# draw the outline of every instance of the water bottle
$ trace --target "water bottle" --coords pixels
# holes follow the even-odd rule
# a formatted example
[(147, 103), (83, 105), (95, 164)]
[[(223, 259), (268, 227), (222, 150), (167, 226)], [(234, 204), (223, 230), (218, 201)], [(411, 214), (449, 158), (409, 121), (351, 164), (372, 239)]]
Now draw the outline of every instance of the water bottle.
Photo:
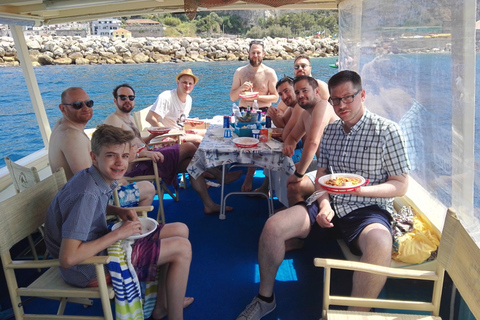
[(259, 109), (257, 100), (254, 100), (252, 108), (252, 112), (256, 113)]

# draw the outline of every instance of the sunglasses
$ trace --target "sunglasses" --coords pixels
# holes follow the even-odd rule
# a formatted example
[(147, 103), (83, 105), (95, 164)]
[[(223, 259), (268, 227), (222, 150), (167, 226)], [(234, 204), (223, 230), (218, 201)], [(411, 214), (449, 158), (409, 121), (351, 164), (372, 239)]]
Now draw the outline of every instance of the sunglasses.
[(129, 100), (130, 101), (134, 101), (135, 97), (134, 95), (119, 95), (118, 98), (123, 101), (127, 100), (127, 96)]
[(260, 40), (252, 40), (249, 45), (249, 47), (250, 49), (252, 45), (257, 44), (262, 46), (263, 48), (264, 44), (264, 41)]
[(92, 100), (87, 100), (85, 101), (76, 101), (70, 104), (65, 104), (65, 103), (62, 105), (69, 105), (73, 107), (73, 108), (77, 110), (81, 109), (85, 104), (88, 108), (92, 108), (94, 104), (94, 101)]
[(284, 75), (282, 79), (283, 80), (288, 80), (293, 82), (294, 78), (291, 77), (284, 74)]
[(300, 65), (296, 65), (295, 64), (294, 69), (297, 70), (301, 68), (304, 69), (310, 66), (311, 65), (305, 64), (298, 64)]

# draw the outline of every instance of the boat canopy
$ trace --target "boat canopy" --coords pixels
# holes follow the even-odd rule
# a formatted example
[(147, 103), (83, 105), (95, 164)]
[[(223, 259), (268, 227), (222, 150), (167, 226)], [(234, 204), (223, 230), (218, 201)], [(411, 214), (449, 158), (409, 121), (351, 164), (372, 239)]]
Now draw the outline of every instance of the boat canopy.
[(114, 0), (0, 0), (0, 23), (28, 26), (47, 24), (55, 24), (76, 21), (92, 20), (101, 18), (158, 13), (186, 13), (192, 19), (197, 11), (220, 10), (265, 10), (273, 7), (285, 9), (337, 9), (337, 1), (333, 0), (247, 0), (241, 1), (229, 0)]

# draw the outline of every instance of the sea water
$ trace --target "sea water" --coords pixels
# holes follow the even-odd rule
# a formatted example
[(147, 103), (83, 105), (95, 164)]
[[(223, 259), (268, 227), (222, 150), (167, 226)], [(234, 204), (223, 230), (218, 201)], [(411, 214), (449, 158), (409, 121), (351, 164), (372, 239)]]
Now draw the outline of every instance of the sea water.
[[(58, 107), (62, 91), (69, 87), (74, 86), (83, 88), (95, 102), (93, 116), (86, 128), (92, 128), (101, 123), (115, 109), (112, 92), (113, 88), (122, 83), (129, 83), (136, 90), (135, 109), (139, 110), (149, 106), (155, 102), (157, 96), (162, 92), (176, 87), (175, 76), (183, 69), (190, 67), (199, 80), (192, 93), (193, 107), (189, 117), (210, 118), (216, 115), (230, 115), (232, 104), (229, 96), (233, 75), (237, 68), (246, 64), (246, 61), (205, 62), (119, 65), (53, 66), (42, 66), (34, 69), (51, 128), (62, 115)], [(8, 155), (14, 161), (44, 147), (21, 68), (17, 67), (0, 68), (0, 114), (1, 118), (0, 133), (0, 167), (5, 165), (3, 158)], [(312, 73), (316, 78), (326, 81), (338, 70), (328, 66), (335, 63), (336, 57), (330, 58), (312, 58)], [(293, 76), (293, 60), (268, 60), (263, 62), (275, 70), (279, 79), (286, 75)]]

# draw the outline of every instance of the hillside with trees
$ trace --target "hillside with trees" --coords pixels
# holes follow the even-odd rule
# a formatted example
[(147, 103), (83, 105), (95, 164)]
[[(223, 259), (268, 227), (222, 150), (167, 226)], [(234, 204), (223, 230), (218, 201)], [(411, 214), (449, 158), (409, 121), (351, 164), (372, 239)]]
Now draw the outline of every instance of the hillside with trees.
[(165, 36), (186, 36), (215, 37), (226, 36), (256, 38), (273, 37), (323, 37), (336, 36), (338, 33), (338, 12), (333, 10), (314, 10), (304, 11), (266, 10), (264, 11), (232, 11), (198, 12), (194, 20), (191, 22), (185, 14), (170, 14), (146, 15), (139, 17), (157, 21), (163, 23), (165, 30)]

